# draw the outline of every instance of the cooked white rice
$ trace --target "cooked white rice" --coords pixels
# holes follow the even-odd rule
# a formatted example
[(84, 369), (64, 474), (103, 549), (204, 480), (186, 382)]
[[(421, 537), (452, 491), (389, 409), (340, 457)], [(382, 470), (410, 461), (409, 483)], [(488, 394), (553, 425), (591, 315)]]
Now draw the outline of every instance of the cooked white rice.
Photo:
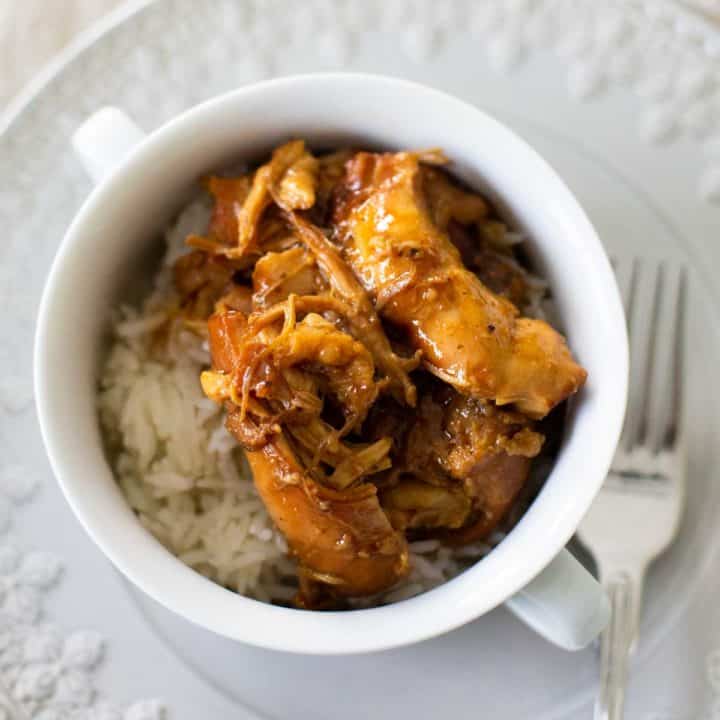
[[(285, 540), (273, 524), (255, 490), (242, 450), (224, 428), (222, 409), (203, 395), (199, 381), (200, 372), (210, 364), (206, 342), (171, 318), (176, 299), (172, 283), (172, 264), (185, 249), (184, 240), (189, 233), (204, 233), (209, 217), (209, 207), (203, 199), (189, 205), (166, 235), (167, 249), (152, 292), (140, 308), (122, 307), (115, 322), (113, 345), (102, 372), (99, 397), (100, 418), (117, 481), (141, 523), (173, 554), (206, 577), (237, 592), (264, 601), (289, 602), (296, 590), (296, 565), (288, 555)], [(408, 577), (381, 597), (358, 599), (357, 607), (405, 599), (444, 582), (488, 552), (491, 547), (482, 543), (453, 550), (434, 540), (411, 543), (411, 571)], [(158, 343), (158, 330), (169, 325), (170, 329)]]

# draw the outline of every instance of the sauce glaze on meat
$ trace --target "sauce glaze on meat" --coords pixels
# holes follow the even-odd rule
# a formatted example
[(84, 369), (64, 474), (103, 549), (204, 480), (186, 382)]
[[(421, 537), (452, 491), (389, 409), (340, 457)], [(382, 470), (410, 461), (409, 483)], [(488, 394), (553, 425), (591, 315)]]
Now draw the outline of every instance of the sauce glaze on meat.
[(258, 492), (300, 566), (298, 605), (311, 608), (334, 606), (344, 598), (372, 595), (393, 586), (409, 572), (408, 540), (433, 537), (454, 545), (486, 539), (509, 514), (527, 482), (532, 463), (544, 444), (543, 418), (582, 386), (587, 374), (574, 360), (563, 337), (546, 322), (521, 314), (533, 294), (534, 282), (505, 241), (506, 229), (483, 198), (451, 179), (441, 152), (368, 153), (347, 150), (316, 156), (298, 139), (277, 148), (267, 163), (240, 177), (211, 177), (204, 183), (214, 203), (207, 234), (187, 238), (193, 250), (175, 262), (175, 282), (188, 326), (208, 336), (213, 366), (200, 377), (205, 394), (226, 407), (228, 428), (246, 451)]

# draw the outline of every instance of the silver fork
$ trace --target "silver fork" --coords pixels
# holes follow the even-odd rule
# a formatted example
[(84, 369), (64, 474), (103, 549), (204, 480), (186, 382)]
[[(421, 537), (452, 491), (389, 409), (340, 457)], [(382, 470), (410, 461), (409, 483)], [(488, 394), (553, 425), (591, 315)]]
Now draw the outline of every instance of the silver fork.
[(579, 538), (596, 559), (599, 579), (607, 591), (612, 611), (609, 625), (601, 637), (601, 683), (594, 716), (596, 720), (618, 720), (622, 719), (629, 658), (637, 641), (644, 575), (649, 563), (667, 548), (676, 535), (683, 507), (686, 472), (682, 392), (686, 274), (684, 268), (636, 259), (614, 264), (626, 314), (630, 341), (630, 394), (627, 413), (620, 441), (606, 481), (578, 530)]

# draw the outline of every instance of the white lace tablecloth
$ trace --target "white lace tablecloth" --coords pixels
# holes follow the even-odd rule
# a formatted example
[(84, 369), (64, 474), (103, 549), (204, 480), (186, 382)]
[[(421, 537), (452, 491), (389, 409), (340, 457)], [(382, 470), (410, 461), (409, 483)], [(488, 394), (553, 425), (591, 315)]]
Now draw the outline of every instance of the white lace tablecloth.
[(24, 0), (20, 1), (4, 0), (0, 4), (0, 109), (27, 83), (40, 68), (90, 24), (121, 4), (124, 0)]
[[(39, 69), (89, 25), (113, 9), (123, 4), (123, 0), (24, 0), (20, 2), (5, 0), (0, 3), (0, 110), (28, 82)], [(692, 6), (720, 23), (720, 0), (688, 0), (687, 4)]]
[[(47, 709), (40, 711), (46, 698), (51, 696), (74, 706), (89, 705), (96, 692), (95, 687), (105, 649), (103, 638), (93, 630), (72, 630), (62, 634), (42, 616), (47, 591), (57, 583), (63, 571), (62, 564), (51, 554), (39, 551), (22, 552), (22, 543), (13, 544), (10, 516), (15, 513), (15, 529), (24, 521), (20, 512), (12, 512), (34, 493), (36, 483), (18, 468), (4, 466), (0, 482), (0, 532), (10, 529), (9, 539), (0, 546), (0, 595), (7, 618), (22, 617), (26, 627), (8, 624), (0, 613), (0, 720), (17, 720), (19, 708), (39, 720), (157, 720), (164, 717), (163, 704), (151, 698), (137, 702), (134, 698), (146, 695), (122, 695), (123, 681), (115, 676), (115, 683), (119, 688), (117, 704), (110, 704), (101, 699), (82, 713)], [(0, 0), (0, 110), (41, 67), (91, 23), (106, 13), (123, 4), (122, 0)], [(21, 408), (31, 401), (31, 389), (15, 384), (12, 397), (5, 393), (6, 379), (0, 377), (0, 397), (9, 406)], [(720, 698), (720, 654), (716, 651), (707, 658), (708, 678), (714, 699)], [(720, 21), (720, 0), (693, 0), (692, 4), (701, 12)], [(211, 718), (229, 717), (219, 706), (187, 710), (186, 717)], [(157, 656), (143, 658), (143, 665), (152, 665), (155, 683), (162, 686), (164, 657), (158, 652)], [(47, 513), (48, 522), (56, 521), (55, 508), (47, 494), (36, 500), (34, 513)], [(63, 538), (59, 549), (50, 543), (41, 547), (61, 551), (63, 559), (77, 557), (70, 539)], [(92, 627), (94, 618), (102, 612), (113, 613), (113, 607), (95, 609), (90, 602), (82, 626)], [(88, 577), (93, 577), (105, 560), (98, 554), (92, 557), (98, 566), (84, 568)], [(123, 657), (120, 646), (116, 652), (116, 667), (131, 667), (131, 661)], [(3, 699), (3, 684), (13, 684), (14, 696)], [(668, 126), (656, 123), (648, 126), (659, 135)], [(72, 602), (70, 591), (56, 602)], [(22, 651), (25, 665), (12, 657)], [(645, 716), (648, 720), (667, 716), (654, 714)], [(576, 88), (580, 94), (588, 86), (581, 84)], [(67, 197), (61, 196), (55, 202), (67, 202)], [(116, 639), (110, 638), (118, 646), (122, 644)], [(62, 581), (56, 594), (62, 592)]]

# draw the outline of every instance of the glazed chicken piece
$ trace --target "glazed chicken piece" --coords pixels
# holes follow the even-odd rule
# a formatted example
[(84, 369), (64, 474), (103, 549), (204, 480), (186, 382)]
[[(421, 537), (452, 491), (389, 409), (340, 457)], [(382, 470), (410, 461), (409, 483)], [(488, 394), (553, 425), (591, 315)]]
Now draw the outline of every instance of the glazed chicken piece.
[(489, 208), (485, 200), (476, 193), (466, 191), (451, 180), (446, 173), (437, 168), (421, 164), (419, 169), (422, 192), (427, 201), (428, 211), (436, 227), (447, 234), (460, 253), (463, 264), (477, 275), (483, 284), (492, 291), (505, 297), (518, 307), (524, 307), (529, 301), (528, 273), (516, 262), (508, 248), (505, 238), (507, 227), (501, 222), (489, 217)]
[(228, 252), (232, 255), (241, 255), (256, 247), (256, 235), (261, 216), (273, 200), (282, 208), (287, 210), (311, 208), (315, 201), (315, 188), (317, 181), (317, 160), (306, 151), (304, 141), (296, 140), (287, 143), (273, 151), (270, 162), (258, 168), (255, 172), (250, 190), (243, 205), (237, 212), (237, 246)]
[(408, 530), (423, 530), (456, 529), (462, 527), (467, 522), (472, 510), (471, 500), (459, 484), (447, 482), (442, 485), (433, 484), (411, 477), (401, 479), (399, 483), (381, 491), (380, 502), (394, 527), (404, 532)]
[(284, 300), (291, 294), (300, 296), (315, 295), (325, 291), (327, 287), (311, 254), (303, 246), (294, 246), (282, 252), (268, 252), (256, 262), (253, 272), (253, 301), (256, 309), (265, 309)]
[[(258, 493), (300, 564), (298, 605), (317, 609), (344, 597), (371, 595), (390, 588), (410, 570), (406, 537), (437, 537), (452, 545), (486, 539), (507, 518), (527, 480), (532, 459), (540, 452), (544, 439), (533, 423), (584, 384), (585, 372), (573, 360), (563, 338), (546, 323), (519, 316), (534, 294), (531, 281), (502, 242), (505, 229), (479, 195), (465, 190), (440, 169), (447, 159), (438, 151), (390, 154), (340, 152), (315, 158), (300, 140), (277, 147), (268, 163), (239, 178), (210, 177), (205, 184), (215, 203), (206, 237), (190, 236), (187, 244), (198, 249), (178, 260), (173, 270), (184, 313), (198, 322), (206, 320), (213, 366), (200, 377), (205, 394), (226, 407), (226, 426), (246, 451)], [(422, 359), (426, 371), (410, 376)]]
[(302, 296), (316, 295), (323, 293), (334, 296), (343, 308), (342, 312), (354, 335), (369, 349), (376, 365), (387, 377), (389, 390), (409, 405), (414, 405), (416, 397), (415, 388), (407, 373), (419, 365), (416, 358), (400, 358), (393, 351), (372, 305), (352, 273), (338, 255), (337, 251), (318, 228), (305, 219), (290, 212), (287, 220), (297, 233), (293, 240), (302, 242), (304, 246), (294, 246), (281, 253), (267, 253), (257, 261), (253, 274), (255, 308), (263, 308), (285, 299), (292, 293)]
[(534, 429), (528, 419), (519, 413), (501, 409), (478, 400), (455, 394), (445, 409), (444, 429), (449, 439), (447, 454), (441, 458), (441, 464), (450, 476), (461, 482), (466, 495), (471, 499), (473, 511), (471, 519), (463, 528), (448, 534), (447, 538), (458, 545), (487, 538), (508, 514), (527, 480), (532, 459), (538, 455), (545, 438)]
[(450, 222), (454, 221), (462, 225), (479, 224), (488, 216), (489, 208), (484, 199), (478, 194), (465, 191), (452, 182), (446, 173), (435, 167), (420, 164), (419, 169), (419, 180), (423, 193), (427, 200), (428, 210), (436, 227), (443, 232), (447, 232)]
[(205, 187), (213, 198), (214, 204), (207, 237), (195, 236), (188, 238), (188, 245), (216, 255), (220, 255), (237, 260), (248, 257), (253, 260), (259, 253), (259, 230), (262, 217), (274, 201), (283, 210), (304, 210), (312, 207), (315, 202), (318, 179), (318, 161), (306, 149), (303, 140), (293, 140), (275, 149), (269, 162), (261, 166), (252, 174), (239, 177), (226, 177), (212, 176), (205, 181)]
[(223, 245), (232, 246), (237, 242), (238, 234), (237, 215), (244, 204), (250, 190), (251, 181), (250, 176), (228, 177), (211, 176), (203, 182), (206, 189), (213, 199), (213, 208), (208, 233), (213, 240)]
[(521, 318), (515, 305), (492, 292), (464, 266), (457, 248), (433, 221), (422, 188), (418, 157), (410, 153), (388, 154), (357, 153), (348, 164), (344, 186), (338, 194), (335, 209), (336, 239), (346, 258), (383, 317), (405, 332), (411, 346), (422, 351), (426, 369), (466, 394), (501, 405), (511, 404), (530, 417), (540, 418), (582, 386), (587, 374), (573, 359), (562, 336), (543, 321)]
[(375, 310), (366, 293), (353, 274), (339, 255), (336, 249), (319, 228), (295, 213), (288, 213), (288, 221), (297, 233), (298, 237), (314, 255), (316, 261), (335, 296), (342, 299), (348, 308), (347, 318), (353, 327), (355, 335), (368, 347), (379, 369), (385, 374), (389, 381), (389, 387), (396, 397), (411, 406), (415, 405), (417, 396), (415, 386), (408, 374), (419, 365), (419, 356), (401, 358), (393, 351)]
[(306, 150), (304, 142), (299, 140), (288, 143), (280, 149), (284, 150), (285, 156), (273, 157), (273, 162), (280, 163), (283, 168), (275, 185), (270, 188), (275, 202), (282, 208), (286, 210), (307, 210), (315, 205), (318, 182), (319, 164), (317, 159)]
[[(232, 311), (215, 314), (208, 320), (213, 370), (203, 373), (201, 380), (207, 396), (225, 404), (228, 411), (227, 426), (245, 448), (257, 488), (267, 508), (300, 563), (305, 605), (313, 603), (312, 584), (318, 584), (337, 597), (374, 594), (391, 586), (409, 570), (406, 539), (392, 527), (378, 501), (376, 487), (361, 478), (389, 467), (387, 457), (391, 443), (385, 439), (355, 447), (339, 440), (344, 433), (359, 426), (378, 394), (372, 358), (363, 345), (316, 312), (326, 310), (328, 299), (290, 297), (284, 302), (249, 317)], [(336, 431), (320, 417), (326, 396), (332, 396), (343, 413), (344, 427)], [(319, 462), (336, 464), (333, 472), (326, 475)]]
[[(322, 299), (290, 297), (286, 302), (277, 304), (267, 311), (254, 313), (247, 319), (236, 311), (217, 312), (208, 321), (214, 367), (226, 365), (217, 361), (218, 356), (233, 354), (234, 368), (231, 374), (223, 372), (220, 379), (214, 370), (202, 374), (201, 381), (208, 396), (218, 401), (229, 398), (241, 408), (242, 416), (252, 415), (259, 402), (271, 410), (255, 420), (256, 424), (269, 418), (269, 432), (275, 432), (278, 423), (290, 420), (307, 420), (306, 414), (319, 415), (322, 402), (316, 396), (320, 391), (332, 395), (343, 411), (344, 425), (337, 433), (341, 436), (360, 425), (379, 393), (373, 360), (364, 345), (312, 310), (328, 307)], [(303, 369), (307, 378), (300, 377), (291, 370)], [(223, 397), (218, 397), (216, 388), (223, 388)]]
[(533, 281), (524, 268), (519, 265), (507, 248), (496, 247), (486, 236), (485, 228), (497, 228), (501, 233), (505, 233), (504, 225), (495, 221), (488, 221), (481, 223), (479, 232), (476, 227), (463, 225), (452, 219), (448, 225), (448, 234), (451, 241), (459, 251), (464, 265), (473, 272), (489, 290), (509, 300), (518, 308), (524, 308), (533, 305)]
[(180, 256), (176, 261), (173, 267), (173, 276), (174, 284), (180, 296), (181, 308), (186, 318), (204, 322), (212, 311), (216, 302), (222, 295), (230, 290), (232, 283), (232, 279), (236, 269), (228, 259), (221, 256), (213, 256), (201, 251), (195, 251)]
[(319, 156), (318, 161), (317, 214), (319, 224), (324, 225), (331, 205), (331, 198), (336, 186), (340, 184), (345, 174), (345, 164), (353, 155), (353, 151), (346, 149)]
[[(232, 227), (230, 217), (234, 211), (237, 240), (234, 245), (221, 244), (212, 237), (191, 236), (187, 243), (211, 256), (233, 262), (236, 268), (255, 263), (255, 298), (258, 306), (267, 307), (290, 292), (312, 294), (327, 289), (346, 304), (346, 315), (356, 334), (369, 348), (379, 369), (387, 376), (389, 390), (412, 406), (416, 402), (415, 388), (408, 375), (419, 363), (418, 357), (400, 358), (393, 351), (372, 305), (364, 290), (320, 229), (294, 211), (311, 209), (316, 199), (316, 189), (321, 179), (320, 190), (328, 195), (330, 183), (335, 184), (344, 154), (328, 155), (320, 164), (306, 149), (303, 141), (292, 141), (275, 150), (269, 163), (256, 170), (242, 205), (238, 201), (237, 187), (248, 183), (214, 177), (206, 184), (216, 200), (209, 232), (218, 227), (225, 232)], [(301, 242), (313, 256), (314, 261), (295, 246)], [(232, 202), (234, 210), (218, 207), (224, 202)], [(281, 216), (271, 214), (273, 210), (282, 212)]]
[(214, 308), (215, 313), (231, 310), (239, 311), (246, 315), (251, 314), (253, 307), (253, 296), (252, 289), (245, 285), (232, 283), (224, 294), (216, 301)]
[(477, 400), (463, 396), (445, 387), (423, 394), (417, 413), (396, 444), (392, 467), (381, 483), (381, 503), (396, 528), (428, 531), (454, 543), (462, 544), (487, 538), (505, 517), (526, 482), (532, 458), (540, 452), (544, 438), (532, 428), (532, 423), (518, 413), (500, 409)]
[[(376, 487), (370, 483), (364, 483), (343, 491), (334, 490), (314, 481), (300, 465), (285, 439), (279, 436), (259, 450), (248, 453), (248, 458), (258, 492), (300, 564), (301, 583), (320, 584), (339, 596), (354, 596), (371, 595), (384, 590), (396, 583), (409, 570), (407, 545), (402, 535), (393, 529), (378, 502)], [(301, 598), (301, 603), (307, 605), (309, 600)], [(305, 597), (313, 591), (305, 589)]]

